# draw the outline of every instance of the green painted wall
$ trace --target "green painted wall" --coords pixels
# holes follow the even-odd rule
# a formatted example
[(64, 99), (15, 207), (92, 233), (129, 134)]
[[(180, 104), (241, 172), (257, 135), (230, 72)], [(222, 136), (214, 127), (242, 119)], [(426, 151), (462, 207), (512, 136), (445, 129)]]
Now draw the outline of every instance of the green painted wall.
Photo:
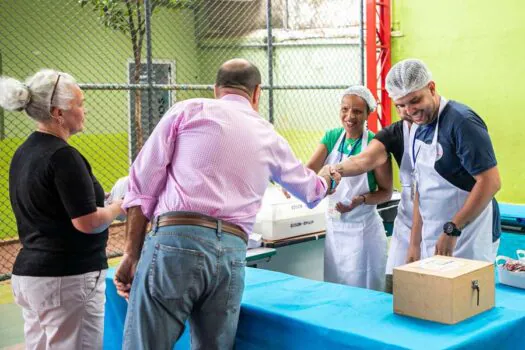
[(522, 175), (525, 171), (525, 158), (522, 154), (525, 144), (523, 137), (525, 122), (521, 114), (525, 109), (524, 88), (520, 82), (525, 75), (525, 47), (522, 42), (525, 32), (525, 22), (522, 17), (525, 10), (525, 2), (518, 0), (493, 1), (489, 0), (393, 0), (393, 28), (401, 33), (401, 37), (392, 38), (393, 63), (411, 57), (419, 58), (426, 62), (433, 74), (439, 93), (448, 98), (462, 102), (473, 108), (486, 122), (493, 142), (503, 183), (502, 189), (496, 197), (502, 202), (525, 203), (525, 188), (522, 183)]
[[(81, 8), (76, 0), (1, 0), (0, 5), (0, 49), (2, 53), (3, 74), (20, 78), (24, 78), (41, 68), (52, 68), (71, 73), (80, 83), (128, 83), (128, 61), (132, 61), (132, 47), (130, 38), (121, 32), (109, 30), (99, 23), (98, 17), (89, 7)], [(160, 60), (175, 61), (177, 81), (187, 81), (198, 75), (198, 67), (194, 59), (196, 52), (194, 34), (193, 14), (188, 11), (175, 11), (160, 9), (154, 13), (152, 24), (153, 57)], [(86, 130), (89, 133), (111, 133), (127, 131), (128, 109), (128, 92), (107, 92), (100, 93), (87, 91), (86, 96), (86, 103), (89, 113)], [(5, 127), (7, 137), (23, 137), (32, 127), (32, 122), (27, 118), (20, 118), (20, 113), (5, 113)], [(142, 57), (145, 62), (145, 43)]]
[[(90, 7), (81, 8), (76, 0), (0, 0), (0, 47), (3, 74), (23, 79), (41, 68), (48, 67), (71, 73), (81, 83), (128, 83), (128, 62), (132, 60), (131, 43), (127, 35), (105, 28)], [(263, 75), (263, 84), (268, 84), (266, 50), (250, 48), (236, 49), (212, 48), (217, 45), (232, 44), (264, 44), (265, 31), (248, 34), (245, 39), (198, 38), (195, 33), (202, 30), (202, 24), (195, 21), (194, 13), (189, 10), (175, 11), (160, 9), (154, 13), (152, 24), (153, 60), (175, 62), (175, 82), (183, 84), (213, 84), (217, 69), (225, 60), (235, 57), (246, 57), (259, 66)], [(87, 113), (85, 132), (72, 138), (70, 142), (85, 155), (105, 189), (109, 189), (117, 178), (128, 172), (128, 132), (129, 128), (128, 91), (103, 91), (85, 90)], [(352, 45), (309, 47), (279, 47), (274, 50), (274, 83), (282, 85), (297, 84), (305, 85), (324, 84), (350, 85), (360, 82), (360, 52), (356, 40)], [(275, 91), (275, 127), (287, 138), (295, 152), (303, 161), (307, 161), (318, 143), (325, 129), (339, 125), (338, 107), (340, 90)], [(7, 182), (9, 162), (15, 149), (34, 128), (33, 122), (22, 113), (4, 113), (6, 138), (0, 141), (0, 238), (15, 235), (14, 223), (8, 200)], [(290, 43), (316, 43), (339, 42), (346, 39), (337, 36), (315, 39), (309, 35), (304, 38), (288, 39)], [(194, 97), (213, 96), (211, 92), (193, 91), (178, 91), (172, 94), (175, 101)], [(263, 117), (268, 118), (268, 91), (263, 91), (260, 112)], [(145, 45), (142, 56), (145, 62)]]
[[(339, 98), (342, 90), (274, 90), (274, 126), (287, 139), (296, 155), (304, 162), (310, 158), (326, 129), (339, 126)], [(274, 47), (274, 85), (348, 85), (360, 83), (361, 75), (359, 45), (355, 44), (342, 46), (326, 46)], [(263, 85), (268, 85), (268, 62), (266, 48), (239, 48), (226, 51), (213, 49), (214, 40), (208, 40), (201, 44), (198, 56), (201, 69), (200, 82), (205, 83), (213, 83), (217, 69), (226, 60), (235, 57), (242, 57), (248, 59), (258, 66), (262, 74)], [(268, 90), (263, 90), (260, 105), (260, 114), (268, 120)], [(337, 39), (306, 39), (292, 41), (296, 44), (315, 43), (324, 45), (330, 42), (337, 42)], [(264, 37), (236, 42), (238, 45), (255, 44), (264, 44)], [(217, 43), (225, 44), (223, 39), (219, 39)]]
[[(2, 55), (2, 74), (24, 79), (41, 68), (53, 68), (70, 73), (81, 83), (128, 83), (128, 62), (132, 60), (131, 40), (125, 34), (107, 29), (100, 23), (97, 15), (89, 8), (81, 8), (76, 0), (0, 0), (0, 51)], [(128, 173), (128, 132), (129, 128), (128, 91), (114, 91), (86, 90), (85, 94), (87, 112), (85, 132), (71, 138), (71, 142), (90, 162), (97, 177), (105, 189), (109, 190), (116, 179)], [(153, 16), (152, 23), (153, 59), (175, 62), (175, 82), (185, 83), (195, 80), (199, 71), (196, 55), (193, 13), (187, 10), (175, 11), (160, 8)], [(33, 122), (23, 113), (5, 113), (5, 139), (0, 140), (0, 238), (16, 236), (16, 229), (8, 198), (8, 167), (14, 151), (34, 128)], [(180, 99), (196, 96), (191, 92), (178, 92), (173, 98)], [(146, 59), (144, 44), (142, 61)]]

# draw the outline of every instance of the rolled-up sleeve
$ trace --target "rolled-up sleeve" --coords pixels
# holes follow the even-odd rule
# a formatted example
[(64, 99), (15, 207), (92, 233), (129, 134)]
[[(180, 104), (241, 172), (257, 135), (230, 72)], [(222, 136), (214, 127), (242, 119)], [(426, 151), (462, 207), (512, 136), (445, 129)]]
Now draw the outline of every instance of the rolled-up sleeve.
[(466, 118), (460, 120), (455, 129), (455, 133), (456, 153), (462, 165), (471, 176), (475, 176), (496, 166), (497, 162), (495, 154), (489, 134), (485, 124), (481, 118), (470, 111)]
[(131, 207), (140, 206), (144, 215), (151, 220), (157, 204), (159, 196), (165, 186), (167, 178), (168, 166), (172, 161), (174, 151), (176, 136), (184, 118), (184, 112), (182, 108), (176, 105), (166, 113), (155, 128), (133, 163), (130, 171), (128, 189), (122, 207), (126, 210)]
[(274, 163), (271, 170), (273, 180), (278, 183), (293, 195), (305, 203), (310, 208), (315, 207), (325, 196), (328, 187), (326, 181), (304, 165), (296, 158), (286, 140), (279, 135), (276, 135), (276, 140), (273, 144), (272, 152), (274, 157)]

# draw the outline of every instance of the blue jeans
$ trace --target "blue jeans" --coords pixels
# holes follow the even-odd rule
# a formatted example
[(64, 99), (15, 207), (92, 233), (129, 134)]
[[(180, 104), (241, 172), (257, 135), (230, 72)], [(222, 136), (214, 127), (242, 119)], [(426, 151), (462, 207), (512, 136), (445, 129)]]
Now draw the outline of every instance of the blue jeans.
[(124, 330), (123, 349), (172, 349), (178, 338), (182, 335), (188, 317), (190, 325), (192, 349), (232, 349), (235, 339), (244, 284), (246, 244), (240, 237), (205, 227), (177, 225), (153, 229), (146, 239), (133, 281)]

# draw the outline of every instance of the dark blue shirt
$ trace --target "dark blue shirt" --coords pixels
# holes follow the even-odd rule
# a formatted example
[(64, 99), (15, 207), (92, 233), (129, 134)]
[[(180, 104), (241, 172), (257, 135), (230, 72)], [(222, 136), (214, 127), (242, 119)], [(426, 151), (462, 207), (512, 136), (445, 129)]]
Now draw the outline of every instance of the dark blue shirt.
[[(498, 165), (486, 125), (480, 117), (469, 107), (455, 101), (449, 101), (442, 111), (439, 120), (438, 149), (442, 151), (442, 155), (435, 163), (435, 170), (447, 181), (458, 188), (470, 192), (476, 182), (475, 176)], [(432, 143), (437, 120), (427, 125), (421, 126), (416, 130), (415, 138), (428, 144)], [(493, 241), (497, 240), (501, 233), (501, 228), (498, 205), (495, 199), (493, 199)], [(417, 145), (413, 151), (417, 156)]]

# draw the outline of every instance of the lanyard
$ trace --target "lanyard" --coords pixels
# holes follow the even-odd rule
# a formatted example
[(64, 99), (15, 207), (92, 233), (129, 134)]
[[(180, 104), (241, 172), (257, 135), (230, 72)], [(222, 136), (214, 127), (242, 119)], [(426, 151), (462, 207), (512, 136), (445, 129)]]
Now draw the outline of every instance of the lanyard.
[[(343, 158), (343, 155), (344, 145), (346, 138), (346, 133), (345, 133), (341, 142), (339, 146), (338, 152), (340, 153), (340, 157), (339, 162), (341, 162)], [(349, 150), (348, 156), (351, 156), (356, 147), (361, 144), (363, 135), (361, 135), (361, 137), (351, 145), (350, 152)]]
[[(415, 143), (417, 138), (416, 136), (418, 135), (414, 135), (413, 141), (412, 144), (412, 154), (413, 164), (415, 168), (416, 161), (419, 154), (420, 148), (421, 150), (421, 144), (418, 148), (417, 152), (415, 152)], [(434, 131), (435, 128), (432, 128), (428, 127), (424, 129), (421, 134), (424, 132), (422, 139), (425, 144), (425, 141), (424, 141), (429, 133), (429, 132)], [(416, 134), (420, 129), (419, 127), (417, 131), (416, 129)]]
[[(437, 116), (434, 127), (430, 129), (430, 125), (423, 129), (424, 135), (422, 138), (424, 143), (426, 143), (425, 140), (427, 137), (429, 132), (436, 132), (436, 128), (439, 128), (439, 125), (440, 115), (443, 111), (445, 108), (447, 104), (447, 100), (442, 97), (441, 97)], [(415, 142), (417, 138), (417, 132), (421, 130), (423, 128), (418, 128), (415, 133), (412, 146), (412, 157), (414, 168), (416, 163), (416, 162), (421, 146), (418, 149), (417, 153), (414, 155)], [(437, 142), (437, 135), (438, 137), (437, 133), (435, 136)], [(431, 142), (434, 143), (434, 137)]]

